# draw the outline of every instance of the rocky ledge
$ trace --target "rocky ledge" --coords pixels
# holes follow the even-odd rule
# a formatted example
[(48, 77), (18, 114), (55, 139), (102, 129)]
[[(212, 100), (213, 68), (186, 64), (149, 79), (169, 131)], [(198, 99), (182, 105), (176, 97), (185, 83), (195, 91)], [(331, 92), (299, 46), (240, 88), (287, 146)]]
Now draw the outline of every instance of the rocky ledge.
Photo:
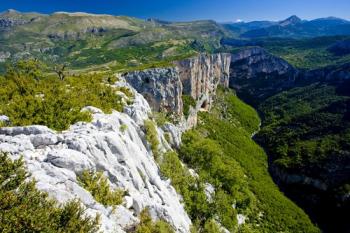
[[(137, 216), (143, 208), (148, 207), (151, 215), (155, 219), (160, 218), (169, 222), (177, 232), (188, 233), (191, 222), (181, 203), (179, 196), (168, 180), (161, 178), (159, 169), (154, 159), (149, 145), (146, 141), (142, 126), (144, 121), (148, 116), (151, 110), (147, 102), (141, 95), (134, 91), (135, 96), (133, 105), (125, 107), (124, 113), (114, 111), (112, 114), (106, 115), (101, 110), (91, 107), (84, 109), (93, 113), (93, 120), (90, 124), (81, 122), (71, 126), (69, 130), (62, 132), (55, 132), (44, 126), (12, 127), (5, 127), (0, 129), (0, 151), (8, 152), (14, 159), (23, 156), (26, 165), (33, 178), (37, 181), (37, 187), (41, 190), (48, 192), (50, 196), (62, 203), (77, 197), (87, 209), (87, 214), (94, 216), (99, 213), (101, 217), (101, 231), (106, 232), (123, 232), (138, 222)], [(103, 205), (97, 202), (89, 192), (80, 186), (77, 176), (86, 169), (104, 172), (109, 181), (112, 188), (120, 188), (127, 191), (123, 205), (117, 206), (114, 212), (112, 207)], [(164, 151), (170, 149), (163, 136), (162, 130), (158, 129), (159, 140), (162, 144), (160, 149)]]

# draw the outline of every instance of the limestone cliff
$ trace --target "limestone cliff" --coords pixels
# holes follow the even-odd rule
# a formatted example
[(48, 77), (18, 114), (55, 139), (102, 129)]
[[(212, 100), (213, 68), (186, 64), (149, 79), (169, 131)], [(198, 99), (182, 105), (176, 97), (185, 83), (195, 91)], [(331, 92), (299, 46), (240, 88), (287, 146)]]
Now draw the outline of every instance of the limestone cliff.
[(293, 67), (283, 59), (274, 56), (263, 49), (258, 47), (246, 49), (232, 55), (230, 70), (230, 81), (229, 86), (237, 90), (239, 93), (242, 92), (244, 96), (254, 96), (254, 98), (264, 98), (293, 85), (298, 77), (299, 71)]
[(304, 86), (315, 82), (336, 83), (342, 83), (350, 79), (350, 63), (339, 65), (329, 66), (312, 70), (304, 70), (295, 68), (286, 61), (269, 53), (262, 48), (258, 47), (246, 49), (232, 55), (230, 70), (230, 77), (229, 86), (237, 91), (244, 99), (252, 104), (256, 103), (258, 99), (264, 99), (281, 91), (298, 86)]
[(125, 78), (129, 84), (133, 86), (138, 92), (144, 96), (153, 110), (158, 112), (163, 111), (175, 113), (181, 116), (183, 109), (183, 105), (181, 97), (182, 96), (183, 88), (178, 72), (176, 68), (157, 68), (140, 71), (136, 71), (125, 74)]
[[(23, 156), (28, 171), (37, 182), (37, 188), (48, 193), (52, 197), (63, 203), (72, 199), (78, 198), (86, 209), (88, 214), (93, 216), (97, 214), (101, 215), (101, 231), (106, 233), (113, 232), (123, 233), (138, 222), (138, 215), (147, 206), (153, 219), (163, 219), (170, 223), (178, 233), (190, 232), (191, 221), (184, 208), (180, 197), (172, 186), (170, 181), (162, 176), (155, 160), (150, 146), (145, 137), (144, 121), (149, 119), (152, 111), (163, 111), (173, 113), (181, 119), (178, 125), (167, 123), (162, 128), (157, 128), (160, 145), (158, 149), (163, 152), (172, 150), (164, 136), (164, 131), (169, 132), (171, 144), (176, 147), (180, 145), (182, 132), (196, 124), (198, 111), (210, 109), (218, 84), (228, 87), (230, 55), (226, 54), (218, 54), (210, 55), (202, 54), (196, 57), (175, 63), (173, 67), (131, 72), (121, 77), (115, 85), (128, 87), (134, 94), (133, 104), (125, 107), (123, 112), (114, 112), (110, 114), (105, 114), (100, 110), (91, 106), (84, 107), (83, 111), (89, 111), (94, 115), (91, 123), (79, 122), (71, 126), (69, 130), (58, 132), (53, 131), (44, 126), (6, 127), (0, 128), (0, 151), (8, 153), (14, 159)], [(78, 177), (84, 170), (103, 171), (113, 189), (117, 188), (126, 190), (127, 194), (122, 205), (117, 206), (115, 212), (111, 206), (105, 206), (97, 202), (91, 194), (81, 186)], [(195, 100), (195, 104), (190, 109), (187, 120), (183, 115), (183, 95), (189, 95)], [(11, 120), (2, 115), (0, 120), (5, 121)]]
[(196, 115), (199, 110), (209, 110), (211, 106), (218, 84), (228, 88), (229, 82), (229, 73), (231, 58), (231, 54), (200, 54), (198, 56), (173, 63), (175, 67), (150, 69), (142, 71), (138, 71), (130, 72), (124, 75), (126, 81), (145, 97), (154, 111), (162, 111), (178, 115), (180, 118), (183, 114), (183, 104), (182, 99), (183, 95), (191, 96), (196, 102), (196, 106), (192, 106), (188, 117), (185, 122), (186, 128), (190, 128), (196, 124)]
[[(87, 214), (94, 216), (99, 213), (101, 217), (101, 231), (105, 233), (125, 232), (138, 222), (138, 216), (143, 208), (148, 207), (153, 218), (162, 218), (171, 224), (177, 232), (188, 233), (191, 222), (180, 201), (180, 197), (171, 185), (169, 180), (162, 178), (158, 167), (154, 159), (150, 146), (146, 140), (143, 125), (144, 120), (148, 119), (151, 110), (146, 100), (134, 90), (135, 97), (132, 105), (125, 107), (124, 112), (114, 112), (110, 114), (105, 114), (100, 110), (90, 106), (83, 109), (93, 113), (93, 120), (89, 123), (80, 122), (71, 126), (69, 130), (61, 132), (55, 132), (44, 126), (6, 127), (0, 128), (0, 151), (8, 152), (13, 159), (23, 156), (27, 169), (37, 181), (37, 188), (46, 192), (60, 202), (78, 198), (87, 209)], [(82, 171), (86, 169), (96, 171), (103, 171), (110, 183), (112, 188), (119, 188), (127, 191), (123, 205), (117, 206), (115, 212), (111, 206), (105, 206), (97, 202), (90, 193), (81, 186), (77, 178)], [(162, 130), (158, 128), (158, 136), (161, 143), (160, 151), (171, 150), (164, 137)], [(126, 85), (132, 90), (125, 82), (120, 81), (117, 85)]]
[(207, 101), (203, 107), (207, 110), (209, 109), (212, 103), (212, 97), (215, 96), (216, 89), (219, 84), (223, 85), (224, 87), (228, 87), (229, 81), (229, 71), (231, 59), (231, 55), (227, 54), (215, 54), (209, 55), (205, 54), (201, 54), (197, 57), (175, 62), (183, 88), (183, 94), (190, 95), (196, 100), (200, 100), (204, 97), (206, 97), (204, 101)]

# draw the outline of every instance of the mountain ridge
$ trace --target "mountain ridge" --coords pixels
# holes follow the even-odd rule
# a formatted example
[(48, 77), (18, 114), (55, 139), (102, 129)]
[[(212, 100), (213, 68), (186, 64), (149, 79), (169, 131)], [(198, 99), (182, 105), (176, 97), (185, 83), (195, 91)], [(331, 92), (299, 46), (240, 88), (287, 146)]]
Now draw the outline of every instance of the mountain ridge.
[(240, 37), (244, 38), (248, 38), (252, 39), (264, 37), (287, 37), (291, 38), (312, 37), (334, 35), (350, 35), (350, 21), (330, 16), (331, 17), (319, 18), (311, 20), (303, 20), (295, 15), (293, 15), (284, 20), (273, 22), (275, 21), (254, 21), (253, 25), (257, 25), (256, 27), (250, 28), (251, 22), (243, 23), (224, 24), (227, 28), (240, 33)]

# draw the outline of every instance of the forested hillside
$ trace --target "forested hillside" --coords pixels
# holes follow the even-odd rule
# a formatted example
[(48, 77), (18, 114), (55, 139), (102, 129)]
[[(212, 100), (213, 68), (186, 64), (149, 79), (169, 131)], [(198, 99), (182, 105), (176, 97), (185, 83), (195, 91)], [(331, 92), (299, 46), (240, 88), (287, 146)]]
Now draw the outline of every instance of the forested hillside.
[[(344, 231), (349, 228), (345, 217), (350, 204), (345, 197), (349, 191), (349, 170), (348, 165), (350, 161), (350, 116), (349, 111), (350, 103), (348, 88), (318, 83), (309, 86), (297, 88), (278, 94), (266, 100), (258, 107), (264, 118), (262, 130), (256, 135), (256, 140), (263, 145), (269, 155), (270, 161), (270, 168), (276, 180), (285, 186), (293, 198), (297, 200), (310, 211), (320, 224), (325, 221), (332, 222), (331, 227), (324, 223), (326, 229), (330, 231)], [(330, 220), (328, 214), (333, 213)], [(304, 182), (308, 187), (302, 187)], [(307, 181), (308, 177), (312, 179)]]
[[(235, 232), (273, 232), (277, 231), (290, 232), (320, 232), (317, 228), (313, 225), (307, 215), (281, 193), (273, 182), (268, 172), (267, 157), (263, 150), (250, 138), (259, 128), (260, 120), (255, 110), (238, 99), (233, 91), (226, 89), (219, 89), (214, 107), (210, 113), (200, 113), (200, 124), (193, 130), (189, 131), (183, 135), (183, 144), (178, 153), (178, 157), (188, 166), (196, 171), (200, 178), (199, 183), (194, 183), (190, 175), (184, 175), (180, 163), (176, 162), (177, 158), (176, 154), (167, 155), (163, 168), (165, 172), (173, 181), (180, 194), (184, 195), (185, 205), (197, 228), (205, 227), (206, 232), (213, 232), (207, 229), (209, 222), (216, 219), (229, 230)], [(214, 191), (209, 203), (205, 201), (204, 188), (207, 183), (214, 185)], [(240, 218), (236, 223), (235, 214), (239, 214)], [(172, 169), (173, 164), (178, 164), (176, 169)], [(242, 221), (246, 223), (241, 225)]]

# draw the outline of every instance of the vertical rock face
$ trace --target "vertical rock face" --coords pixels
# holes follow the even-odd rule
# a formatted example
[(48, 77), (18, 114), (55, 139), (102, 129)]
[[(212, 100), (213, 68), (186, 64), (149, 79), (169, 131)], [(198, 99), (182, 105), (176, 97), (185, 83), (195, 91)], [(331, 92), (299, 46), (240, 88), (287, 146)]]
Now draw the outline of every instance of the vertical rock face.
[(235, 54), (232, 54), (230, 78), (230, 87), (234, 89), (243, 96), (253, 96), (252, 100), (245, 99), (251, 103), (255, 103), (256, 98), (264, 98), (284, 89), (293, 86), (299, 75), (299, 71), (293, 67), (284, 60), (273, 55), (261, 48), (257, 47), (243, 50)]
[(216, 89), (219, 84), (223, 85), (224, 87), (228, 87), (229, 81), (229, 72), (231, 57), (231, 55), (227, 54), (213, 54), (211, 55), (201, 54), (197, 57), (196, 57), (180, 61), (175, 63), (178, 69), (180, 79), (183, 85), (183, 94), (190, 95), (196, 100), (201, 100), (203, 96), (206, 96), (208, 104), (204, 106), (206, 110), (210, 107), (212, 96), (215, 96)]
[(350, 79), (350, 63), (346, 63), (342, 65), (334, 65), (312, 70), (304, 70), (295, 68), (286, 61), (269, 53), (263, 48), (256, 47), (254, 48), (245, 49), (232, 55), (230, 69), (230, 81), (229, 86), (237, 91), (244, 99), (252, 104), (256, 104), (258, 99), (264, 99), (284, 90), (292, 88), (299, 85), (305, 85), (317, 82), (321, 82), (342, 83)]
[(183, 106), (181, 97), (182, 93), (182, 85), (177, 72), (176, 68), (167, 68), (161, 69), (155, 68), (157, 69), (150, 69), (142, 71), (137, 71), (131, 72), (125, 75), (125, 78), (129, 84), (133, 86), (138, 92), (144, 96), (153, 110), (158, 112), (161, 111), (171, 112), (175, 113), (179, 115), (182, 113)]
[(175, 113), (182, 116), (183, 110), (182, 95), (189, 95), (198, 102), (199, 108), (193, 106), (197, 111), (201, 108), (207, 110), (211, 107), (212, 101), (212, 97), (215, 96), (216, 88), (220, 84), (227, 88), (229, 84), (229, 73), (231, 58), (231, 54), (215, 54), (209, 55), (205, 54), (201, 54), (196, 57), (179, 61), (174, 63), (175, 67), (171, 68), (155, 69), (150, 69), (142, 71), (136, 71), (125, 74), (124, 76), (128, 83), (132, 86), (147, 99), (154, 111), (158, 111), (165, 110), (165, 112)]

